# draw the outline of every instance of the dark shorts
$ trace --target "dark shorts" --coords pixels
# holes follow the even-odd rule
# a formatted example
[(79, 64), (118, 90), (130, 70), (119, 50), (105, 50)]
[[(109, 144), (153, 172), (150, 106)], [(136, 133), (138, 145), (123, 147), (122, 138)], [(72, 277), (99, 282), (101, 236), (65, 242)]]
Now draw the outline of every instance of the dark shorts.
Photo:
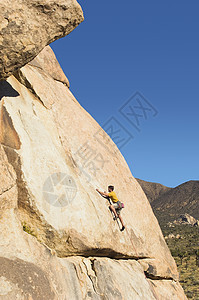
[(113, 203), (113, 205), (118, 215), (120, 215), (122, 209), (118, 203), (116, 202), (117, 203)]

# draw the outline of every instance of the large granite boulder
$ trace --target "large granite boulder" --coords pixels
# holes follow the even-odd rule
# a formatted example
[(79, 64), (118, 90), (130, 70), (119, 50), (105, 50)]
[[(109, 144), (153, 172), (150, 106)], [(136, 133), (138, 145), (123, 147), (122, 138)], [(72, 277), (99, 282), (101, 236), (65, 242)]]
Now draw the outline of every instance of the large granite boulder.
[[(0, 299), (26, 299), (158, 299), (186, 299), (183, 291), (178, 282), (178, 272), (174, 261), (166, 244), (160, 228), (147, 199), (141, 188), (132, 175), (122, 155), (114, 143), (91, 116), (79, 104), (66, 85), (52, 76), (51, 72), (30, 63), (19, 70), (15, 75), (0, 83), (0, 194), (1, 217), (0, 222), (0, 260), (1, 264), (0, 283)], [(126, 231), (120, 232), (117, 223), (113, 221), (105, 199), (101, 198), (96, 192), (96, 187), (104, 189), (110, 184), (115, 185), (117, 195), (126, 204), (122, 214), (126, 224)]]
[(7, 78), (10, 75), (19, 68), (23, 66), (30, 61), (47, 45), (57, 39), (65, 36), (68, 34), (83, 21), (83, 14), (80, 5), (74, 0), (56, 0), (52, 1), (48, 0), (6, 0), (0, 2), (0, 80)]
[(199, 226), (199, 221), (192, 216), (186, 213), (182, 215), (180, 215), (180, 217), (178, 219), (173, 221), (173, 223), (178, 225), (185, 224), (195, 226)]

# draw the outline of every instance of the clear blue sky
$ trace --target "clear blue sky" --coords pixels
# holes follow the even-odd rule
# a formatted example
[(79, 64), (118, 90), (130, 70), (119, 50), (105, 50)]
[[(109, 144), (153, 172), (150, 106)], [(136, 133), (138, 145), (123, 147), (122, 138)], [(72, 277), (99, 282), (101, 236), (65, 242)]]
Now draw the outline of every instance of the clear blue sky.
[[(134, 176), (148, 181), (157, 182), (173, 187), (188, 180), (199, 180), (199, 89), (199, 1), (169, 0), (165, 1), (153, 0), (126, 0), (125, 2), (109, 0), (96, 1), (90, 0), (85, 1), (81, 0), (80, 3), (84, 11), (85, 21), (68, 36), (55, 42), (51, 45), (65, 73), (69, 79), (72, 91), (80, 103), (98, 122), (102, 127), (113, 115), (119, 123), (135, 137), (120, 149)], [(118, 111), (136, 91), (140, 92), (159, 113), (155, 116), (146, 111), (147, 119), (140, 117), (140, 132)]]

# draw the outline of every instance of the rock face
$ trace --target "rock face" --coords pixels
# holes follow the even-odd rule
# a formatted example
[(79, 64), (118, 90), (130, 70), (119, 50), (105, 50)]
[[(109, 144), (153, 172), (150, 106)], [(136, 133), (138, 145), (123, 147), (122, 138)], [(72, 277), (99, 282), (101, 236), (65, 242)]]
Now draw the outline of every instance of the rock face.
[[(91, 116), (82, 108), (64, 83), (52, 76), (51, 72), (30, 63), (19, 70), (15, 75), (0, 83), (0, 214), (0, 299), (112, 299), (148, 299), (187, 299), (178, 281), (177, 268), (164, 239), (158, 223), (147, 199), (139, 185), (132, 175), (123, 157), (114, 143)], [(120, 232), (117, 223), (113, 221), (105, 199), (101, 198), (96, 192), (96, 187), (104, 189), (110, 184), (114, 184), (117, 196), (126, 204), (122, 214), (126, 224), (126, 231)], [(38, 57), (37, 61), (43, 60)]]
[(67, 87), (70, 87), (69, 82), (61, 67), (58, 62), (54, 53), (50, 46), (46, 46), (40, 53), (39, 55), (34, 58), (30, 63), (28, 64), (41, 69), (50, 75), (51, 75), (52, 78), (58, 81), (65, 83)]
[(6, 0), (0, 2), (0, 80), (5, 79), (15, 71), (30, 61), (47, 45), (57, 39), (67, 35), (77, 26), (83, 21), (83, 15), (80, 5), (74, 0), (56, 0), (52, 1), (48, 0)]

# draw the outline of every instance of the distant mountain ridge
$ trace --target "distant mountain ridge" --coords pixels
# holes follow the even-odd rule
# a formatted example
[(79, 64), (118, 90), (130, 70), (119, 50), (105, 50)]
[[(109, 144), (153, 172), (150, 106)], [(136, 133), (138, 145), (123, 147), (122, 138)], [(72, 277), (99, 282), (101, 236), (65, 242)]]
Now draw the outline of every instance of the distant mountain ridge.
[(136, 178), (136, 179), (141, 186), (149, 201), (151, 203), (161, 195), (168, 191), (168, 190), (173, 189), (168, 187), (167, 187), (159, 183), (149, 182)]
[(193, 180), (186, 182), (174, 188), (166, 187), (158, 183), (154, 183), (148, 182), (138, 179), (137, 180), (141, 186), (146, 195), (150, 202), (155, 214), (160, 221), (164, 220), (167, 221), (172, 221), (177, 218), (182, 214), (188, 213), (195, 218), (199, 220), (199, 181)]

